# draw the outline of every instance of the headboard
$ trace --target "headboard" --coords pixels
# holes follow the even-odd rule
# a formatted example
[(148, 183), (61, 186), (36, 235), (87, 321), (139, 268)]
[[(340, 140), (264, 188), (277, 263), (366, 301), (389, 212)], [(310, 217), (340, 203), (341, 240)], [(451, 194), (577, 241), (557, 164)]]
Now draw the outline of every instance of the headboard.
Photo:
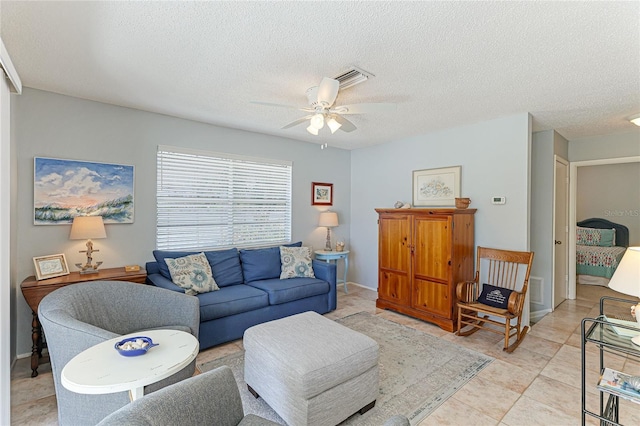
[(623, 225), (611, 222), (605, 219), (599, 218), (591, 218), (576, 223), (578, 227), (583, 227), (601, 229), (615, 229), (616, 233), (615, 236), (616, 246), (625, 247), (629, 247), (629, 231), (627, 227)]

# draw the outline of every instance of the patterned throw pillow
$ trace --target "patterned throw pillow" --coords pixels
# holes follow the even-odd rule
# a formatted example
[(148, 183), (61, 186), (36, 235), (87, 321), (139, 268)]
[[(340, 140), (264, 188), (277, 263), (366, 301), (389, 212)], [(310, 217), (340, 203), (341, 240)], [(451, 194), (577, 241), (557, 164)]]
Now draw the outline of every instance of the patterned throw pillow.
[(281, 268), (281, 272), (280, 279), (285, 279), (299, 277), (308, 277), (315, 278), (312, 264), (310, 247), (288, 247), (280, 246)]
[(576, 244), (580, 245), (612, 247), (615, 243), (615, 229), (598, 229), (594, 228), (576, 227)]
[(177, 285), (185, 290), (185, 294), (192, 295), (218, 290), (220, 290), (213, 277), (210, 265), (204, 253), (190, 255), (183, 257), (173, 259), (168, 257), (164, 259), (170, 271), (172, 281)]

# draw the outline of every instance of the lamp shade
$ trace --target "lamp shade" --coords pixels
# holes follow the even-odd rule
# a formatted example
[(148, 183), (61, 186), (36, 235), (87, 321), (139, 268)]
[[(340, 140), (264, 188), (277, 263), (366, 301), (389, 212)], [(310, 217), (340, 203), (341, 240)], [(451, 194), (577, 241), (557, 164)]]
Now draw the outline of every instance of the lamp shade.
[(638, 297), (640, 297), (640, 247), (628, 247), (619, 265), (615, 271), (608, 285), (612, 289), (621, 293)]
[(73, 240), (78, 239), (92, 239), (107, 238), (102, 216), (79, 216), (74, 218), (71, 229), (69, 239)]
[(328, 211), (320, 213), (319, 224), (319, 226), (324, 227), (337, 227), (339, 224), (338, 220), (338, 216), (336, 212), (335, 212)]

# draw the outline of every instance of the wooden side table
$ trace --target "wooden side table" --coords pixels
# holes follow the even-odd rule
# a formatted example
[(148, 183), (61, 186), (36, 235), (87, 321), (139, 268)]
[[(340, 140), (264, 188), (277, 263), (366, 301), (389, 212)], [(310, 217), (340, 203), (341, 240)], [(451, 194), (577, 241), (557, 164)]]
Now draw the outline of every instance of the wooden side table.
[(125, 267), (102, 269), (98, 273), (81, 275), (79, 272), (72, 272), (68, 275), (38, 281), (34, 276), (30, 276), (23, 280), (21, 284), (21, 289), (24, 297), (32, 312), (32, 340), (33, 342), (31, 360), (32, 378), (38, 375), (37, 369), (39, 364), (39, 360), (42, 356), (43, 343), (41, 326), (37, 314), (40, 301), (48, 294), (59, 288), (69, 285), (89, 281), (104, 280), (127, 281), (144, 284), (146, 281), (146, 270), (141, 268), (140, 271), (132, 272), (125, 272)]
[(318, 250), (314, 252), (317, 260), (323, 260), (329, 263), (333, 261), (337, 262), (338, 259), (344, 259), (344, 271), (343, 280), (337, 280), (337, 283), (343, 282), (345, 293), (348, 293), (347, 286), (347, 276), (349, 264), (348, 256), (349, 254), (349, 250), (337, 251)]

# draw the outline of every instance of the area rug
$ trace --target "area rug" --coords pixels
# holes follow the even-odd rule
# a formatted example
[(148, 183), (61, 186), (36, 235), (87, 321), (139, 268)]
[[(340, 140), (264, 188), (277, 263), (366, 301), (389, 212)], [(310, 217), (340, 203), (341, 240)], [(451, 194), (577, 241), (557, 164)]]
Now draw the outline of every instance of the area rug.
[[(338, 320), (340, 324), (362, 333), (376, 340), (380, 346), (379, 368), (380, 372), (380, 394), (374, 408), (363, 415), (355, 414), (340, 425), (381, 425), (391, 416), (401, 414), (407, 416), (413, 425), (417, 424), (432, 412), (485, 367), (492, 362), (493, 358), (411, 328), (366, 312), (360, 312)], [(197, 366), (201, 373), (226, 364), (232, 369), (240, 390), (245, 413), (252, 413), (284, 425), (286, 423), (260, 398), (256, 399), (248, 391), (243, 377), (244, 369), (244, 352), (239, 352)]]

